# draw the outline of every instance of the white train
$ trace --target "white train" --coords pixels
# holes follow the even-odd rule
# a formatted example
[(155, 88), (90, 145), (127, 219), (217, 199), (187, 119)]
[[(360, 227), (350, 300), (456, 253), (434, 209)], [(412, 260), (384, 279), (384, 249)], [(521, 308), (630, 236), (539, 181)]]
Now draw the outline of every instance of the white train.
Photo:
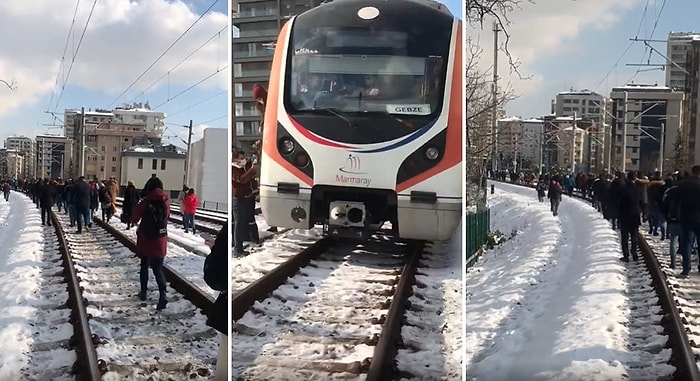
[(392, 234), (404, 239), (441, 240), (450, 238), (461, 220), (463, 187), (462, 164), (463, 81), (461, 21), (453, 16), (443, 5), (430, 1), (396, 0), (337, 0), (312, 9), (289, 20), (280, 32), (274, 54), (265, 115), (260, 180), (260, 198), (264, 217), (271, 226), (293, 228), (310, 228), (323, 223), (325, 234), (338, 237), (365, 238), (388, 221), (392, 225)]

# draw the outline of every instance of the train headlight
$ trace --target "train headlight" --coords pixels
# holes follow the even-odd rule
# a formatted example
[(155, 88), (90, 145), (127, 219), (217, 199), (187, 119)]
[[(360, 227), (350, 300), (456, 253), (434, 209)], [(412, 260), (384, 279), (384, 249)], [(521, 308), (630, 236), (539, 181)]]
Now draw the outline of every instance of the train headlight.
[(309, 158), (305, 153), (301, 152), (295, 156), (295, 164), (300, 168), (304, 168), (309, 165)]
[(434, 147), (429, 147), (431, 148), (426, 149), (425, 154), (426, 158), (432, 161), (437, 159), (438, 158), (440, 154), (438, 149)]
[(279, 148), (282, 153), (286, 155), (290, 154), (294, 151), (295, 147), (295, 146), (294, 142), (290, 139), (286, 138), (284, 138), (280, 140), (279, 144)]

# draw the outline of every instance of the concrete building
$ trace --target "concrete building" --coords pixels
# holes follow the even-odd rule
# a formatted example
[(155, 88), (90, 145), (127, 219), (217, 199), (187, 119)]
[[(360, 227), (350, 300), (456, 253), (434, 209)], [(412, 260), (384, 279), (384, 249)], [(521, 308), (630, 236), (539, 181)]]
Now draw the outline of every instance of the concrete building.
[(538, 171), (540, 166), (542, 155), (542, 143), (543, 121), (539, 119), (529, 119), (525, 120), (518, 117), (511, 117), (498, 119), (498, 138), (497, 153), (500, 169), (531, 170)]
[(75, 162), (73, 160), (75, 146), (73, 140), (65, 137), (52, 135), (38, 135), (36, 138), (36, 176), (39, 178), (49, 178), (53, 179), (61, 177), (65, 179), (73, 177), (75, 178), (77, 174)]
[(31, 138), (23, 136), (12, 136), (5, 139), (5, 148), (9, 150), (14, 150), (23, 156), (22, 165), (19, 176), (23, 178), (33, 178), (36, 174), (34, 162), (35, 162), (36, 153), (33, 140)]
[(679, 90), (685, 89), (686, 83), (686, 74), (684, 70), (688, 69), (687, 65), (688, 57), (692, 48), (692, 41), (696, 40), (700, 40), (700, 33), (690, 32), (671, 32), (668, 34), (666, 58), (668, 58), (665, 69), (665, 83), (666, 87), (673, 88)]
[(520, 152), (522, 164), (521, 163), (521, 168), (526, 169), (539, 170), (542, 164), (543, 144), (543, 134), (544, 122), (540, 119), (526, 119), (521, 122)]
[(126, 186), (129, 180), (133, 180), (137, 189), (142, 189), (149, 178), (156, 176), (160, 178), (163, 183), (166, 192), (172, 198), (176, 198), (178, 193), (182, 188), (183, 178), (185, 173), (186, 153), (172, 145), (162, 146), (155, 145), (150, 147), (142, 146), (133, 146), (126, 149), (121, 153), (121, 160), (120, 167), (123, 169), (118, 177), (122, 187)]
[(258, 129), (261, 118), (252, 98), (252, 86), (257, 83), (267, 88), (274, 49), (279, 31), (286, 21), (293, 16), (304, 12), (320, 4), (322, 0), (281, 0), (277, 1), (263, 0), (239, 0), (233, 5), (233, 39), (232, 43), (233, 75), (233, 112), (234, 144), (248, 152), (252, 143), (261, 138)]
[(121, 152), (135, 145), (160, 144), (160, 134), (154, 131), (148, 133), (144, 124), (127, 124), (104, 122), (96, 126), (88, 125), (85, 130), (85, 176), (89, 179), (106, 179), (113, 176), (119, 178), (121, 169)]
[(220, 143), (228, 139), (228, 129), (222, 129), (206, 128), (202, 139), (192, 143), (191, 147), (189, 171), (187, 185), (194, 188), (203, 208), (227, 211), (229, 200), (228, 187), (230, 167), (229, 160), (229, 147)]
[(577, 173), (586, 170), (589, 160), (587, 150), (589, 135), (585, 129), (574, 126), (573, 118), (569, 121), (563, 121), (559, 124), (561, 128), (558, 134), (557, 151), (557, 166), (562, 169), (566, 169), (570, 172)]
[(558, 117), (576, 116), (588, 120), (600, 123), (605, 123), (606, 119), (606, 108), (609, 113), (611, 106), (608, 101), (604, 96), (587, 89), (576, 91), (572, 90), (567, 92), (561, 92), (556, 95), (556, 99), (553, 105), (554, 114)]
[[(612, 130), (613, 139), (612, 166), (617, 169), (636, 170), (646, 173), (675, 166), (674, 159), (677, 155), (678, 138), (684, 134), (680, 127), (685, 116), (683, 111), (684, 93), (664, 86), (636, 84), (629, 84), (625, 86), (613, 88), (610, 97), (613, 102), (613, 113), (615, 117)], [(625, 121), (627, 122), (625, 139), (626, 147), (623, 156), (623, 140)], [(663, 164), (661, 158), (662, 125), (664, 130), (663, 139)], [(627, 99), (625, 108), (625, 95)]]
[(23, 165), (24, 155), (17, 150), (13, 149), (2, 148), (0, 151), (0, 179), (18, 179), (22, 178)]
[(684, 91), (686, 95), (684, 102), (683, 109), (689, 111), (685, 113), (683, 126), (685, 131), (678, 140), (678, 153), (675, 161), (678, 168), (688, 170), (694, 165), (700, 162), (700, 135), (700, 118), (697, 117), (700, 110), (700, 91), (699, 87), (700, 79), (700, 38), (695, 38), (689, 45), (689, 50), (687, 50), (687, 61), (685, 66), (690, 74), (685, 76), (685, 84)]
[(148, 103), (143, 104), (138, 103), (115, 108), (112, 112), (113, 114), (112, 123), (131, 124), (141, 124), (145, 126), (145, 132), (154, 133), (161, 137), (165, 126), (165, 122), (166, 114), (161, 112), (152, 111)]

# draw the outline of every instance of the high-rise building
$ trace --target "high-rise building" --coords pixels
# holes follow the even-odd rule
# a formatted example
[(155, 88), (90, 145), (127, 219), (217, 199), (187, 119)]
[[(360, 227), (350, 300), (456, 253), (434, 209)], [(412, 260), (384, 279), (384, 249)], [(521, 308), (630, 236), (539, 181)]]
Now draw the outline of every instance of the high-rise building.
[(38, 135), (36, 138), (36, 162), (32, 164), (36, 166), (36, 177), (41, 178), (48, 178), (52, 179), (61, 178), (67, 179), (78, 175), (77, 168), (73, 159), (74, 145), (73, 140), (65, 137), (52, 135)]
[(257, 83), (267, 89), (273, 54), (279, 31), (286, 21), (295, 15), (302, 13), (321, 4), (322, 0), (281, 0), (277, 1), (263, 0), (237, 0), (233, 5), (233, 40), (232, 44), (233, 70), (233, 128), (234, 144), (248, 151), (253, 142), (261, 138), (258, 129), (261, 118), (252, 96), (252, 88)]
[(686, 80), (686, 67), (689, 53), (692, 48), (692, 41), (696, 40), (700, 40), (700, 33), (690, 32), (670, 32), (667, 41), (667, 50), (666, 57), (668, 58), (665, 70), (665, 82), (666, 86), (672, 88), (680, 90), (685, 88)]
[(22, 167), (19, 169), (20, 177), (24, 177), (31, 178), (36, 176), (34, 163), (36, 155), (35, 147), (31, 138), (23, 136), (12, 136), (5, 139), (5, 148), (9, 150), (13, 150), (24, 157), (21, 163)]
[[(669, 169), (677, 164), (674, 162), (678, 148), (678, 137), (687, 134), (681, 130), (682, 121), (684, 117), (683, 107), (685, 95), (683, 91), (676, 91), (666, 86), (654, 86), (639, 84), (629, 84), (625, 86), (613, 88), (610, 97), (612, 99), (614, 120), (612, 124), (613, 141), (612, 164), (618, 170), (622, 169), (624, 157), (624, 170), (638, 170), (646, 174), (656, 170)], [(625, 148), (623, 157), (623, 135), (625, 138)], [(663, 153), (661, 144), (663, 140)]]

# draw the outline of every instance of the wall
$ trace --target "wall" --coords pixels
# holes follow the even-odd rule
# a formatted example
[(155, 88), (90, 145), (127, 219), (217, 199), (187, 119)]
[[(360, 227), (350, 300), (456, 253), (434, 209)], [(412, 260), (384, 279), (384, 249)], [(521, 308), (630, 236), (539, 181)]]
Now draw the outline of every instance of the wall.
[(208, 128), (204, 130), (203, 138), (192, 143), (190, 162), (191, 169), (187, 185), (194, 188), (201, 202), (206, 202), (202, 207), (209, 209), (227, 210), (229, 200), (228, 193), (228, 181), (230, 170), (230, 164), (228, 158), (230, 150), (228, 143), (228, 129)]
[[(148, 180), (154, 174), (161, 179), (167, 192), (179, 192), (182, 187), (182, 181), (184, 174), (185, 154), (178, 158), (167, 157), (163, 158), (149, 154), (142, 156), (138, 156), (131, 154), (128, 156), (122, 156), (121, 161), (122, 169), (120, 179), (120, 185), (126, 186), (128, 180), (133, 180), (137, 189), (141, 189)], [(152, 159), (158, 159), (157, 169), (152, 170)], [(138, 170), (138, 159), (143, 158), (143, 168)], [(161, 171), (161, 160), (166, 159), (166, 169)]]

